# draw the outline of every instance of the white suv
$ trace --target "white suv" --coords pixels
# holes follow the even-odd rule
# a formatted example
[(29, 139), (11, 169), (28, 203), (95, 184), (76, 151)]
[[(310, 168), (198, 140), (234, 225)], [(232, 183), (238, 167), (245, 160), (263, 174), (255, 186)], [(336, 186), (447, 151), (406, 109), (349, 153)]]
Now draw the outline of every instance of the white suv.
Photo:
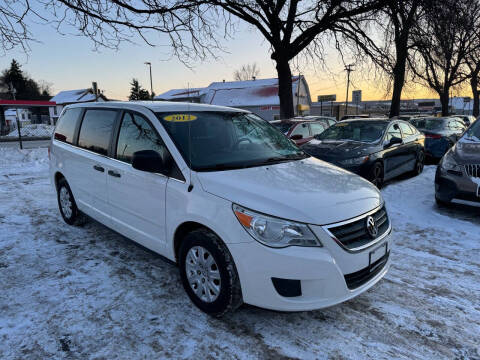
[(193, 302), (203, 311), (218, 316), (235, 309), (243, 302), (269, 309), (292, 311), (317, 309), (340, 303), (367, 290), (384, 276), (389, 266), (391, 225), (381, 195), (375, 187), (360, 177), (329, 164), (308, 156), (269, 123), (244, 110), (196, 104), (160, 102), (110, 102), (67, 106), (61, 115), (52, 139), (50, 168), (52, 181), (56, 187), (61, 215), (68, 224), (75, 224), (85, 214), (146, 247), (178, 263), (184, 288)]

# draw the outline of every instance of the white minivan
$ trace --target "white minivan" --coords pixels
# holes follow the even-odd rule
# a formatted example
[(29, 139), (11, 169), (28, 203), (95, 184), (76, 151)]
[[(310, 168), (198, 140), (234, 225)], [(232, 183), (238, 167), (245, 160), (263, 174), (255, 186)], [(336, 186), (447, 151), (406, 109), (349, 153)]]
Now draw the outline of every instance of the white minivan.
[(61, 215), (68, 224), (76, 224), (86, 215), (178, 264), (184, 288), (194, 304), (207, 313), (219, 316), (245, 303), (274, 310), (291, 311), (318, 309), (339, 303), (359, 295), (380, 280), (388, 270), (391, 245), (391, 224), (381, 195), (375, 187), (358, 176), (307, 155), (268, 122), (245, 110), (198, 104), (163, 102), (107, 102), (70, 105), (61, 114), (53, 136), (50, 152), (50, 176), (56, 188)]

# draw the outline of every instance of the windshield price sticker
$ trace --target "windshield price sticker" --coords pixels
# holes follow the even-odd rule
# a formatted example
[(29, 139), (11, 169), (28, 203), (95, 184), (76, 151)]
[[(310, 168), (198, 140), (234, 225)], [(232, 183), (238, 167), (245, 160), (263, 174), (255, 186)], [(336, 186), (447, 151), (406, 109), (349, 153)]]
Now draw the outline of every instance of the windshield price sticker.
[(193, 121), (197, 119), (197, 116), (192, 115), (188, 114), (173, 114), (171, 115), (166, 116), (163, 118), (165, 121), (174, 122), (186, 122)]

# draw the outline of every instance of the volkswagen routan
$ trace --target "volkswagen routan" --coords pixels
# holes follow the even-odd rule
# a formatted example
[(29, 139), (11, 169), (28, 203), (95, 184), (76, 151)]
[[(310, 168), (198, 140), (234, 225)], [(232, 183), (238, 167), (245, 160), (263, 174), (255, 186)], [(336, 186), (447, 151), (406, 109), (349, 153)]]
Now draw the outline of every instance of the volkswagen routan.
[(199, 104), (163, 102), (106, 102), (66, 106), (60, 117), (53, 135), (50, 151), (50, 176), (56, 190), (60, 213), (66, 223), (74, 225), (89, 217), (178, 264), (184, 289), (194, 304), (204, 312), (217, 316), (236, 309), (243, 303), (280, 311), (299, 311), (323, 308), (351, 299), (370, 288), (385, 275), (390, 265), (391, 225), (382, 196), (374, 186), (359, 176), (307, 155), (271, 124), (245, 110)]

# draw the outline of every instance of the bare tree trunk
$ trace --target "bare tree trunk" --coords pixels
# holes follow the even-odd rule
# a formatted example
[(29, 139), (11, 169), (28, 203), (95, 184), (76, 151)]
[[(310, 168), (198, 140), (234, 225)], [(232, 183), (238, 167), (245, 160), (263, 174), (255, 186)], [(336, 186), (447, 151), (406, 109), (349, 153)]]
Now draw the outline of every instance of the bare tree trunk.
[(472, 115), (476, 117), (478, 117), (480, 113), (479, 91), (478, 88), (478, 80), (477, 76), (473, 76), (470, 81), (472, 91), (473, 95), (473, 111)]
[(276, 67), (278, 75), (279, 87), (278, 92), (280, 103), (280, 119), (286, 119), (294, 117), (294, 111), (292, 89), (292, 76), (288, 60), (281, 58), (276, 59)]
[(441, 105), (442, 111), (442, 116), (448, 116), (449, 114), (449, 88), (445, 89), (443, 89), (443, 90), (440, 94), (439, 92)]
[(392, 95), (390, 113), (390, 117), (398, 116), (400, 112), (401, 97), (405, 79), (406, 57), (396, 63), (398, 64), (395, 67), (393, 79), (393, 91)]
[(405, 81), (405, 76), (406, 66), (408, 54), (407, 46), (408, 38), (404, 37), (401, 41), (396, 42), (396, 62), (395, 66), (393, 70), (393, 89), (390, 112), (390, 117), (398, 116), (400, 112), (401, 97), (403, 88)]

